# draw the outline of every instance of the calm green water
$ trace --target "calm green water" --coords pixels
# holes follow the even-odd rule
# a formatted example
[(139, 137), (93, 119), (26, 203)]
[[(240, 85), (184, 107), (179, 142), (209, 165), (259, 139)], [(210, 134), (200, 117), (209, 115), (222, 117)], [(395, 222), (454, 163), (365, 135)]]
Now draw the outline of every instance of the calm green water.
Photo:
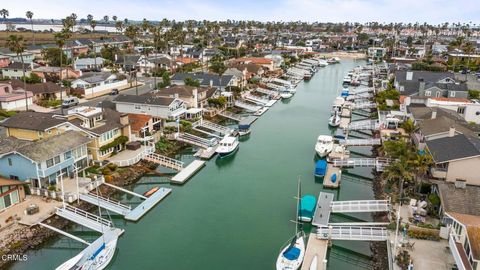
[[(173, 186), (173, 193), (153, 209), (137, 223), (125, 222), (120, 216), (112, 216), (117, 227), (125, 228), (125, 233), (119, 240), (116, 256), (108, 269), (177, 269), (181, 270), (202, 269), (217, 270), (232, 269), (273, 269), (278, 252), (287, 239), (294, 233), (294, 224), (288, 220), (294, 219), (295, 211), (296, 180), (300, 174), (302, 181), (302, 194), (317, 194), (322, 189), (320, 183), (316, 183), (313, 176), (314, 162), (314, 143), (318, 135), (331, 132), (327, 124), (331, 104), (341, 86), (340, 82), (347, 71), (364, 62), (346, 60), (339, 64), (327, 67), (319, 71), (310, 82), (301, 83), (296, 94), (289, 103), (279, 102), (254, 124), (250, 138), (241, 144), (239, 151), (230, 159), (209, 161), (206, 167), (183, 186)], [(81, 245), (62, 237), (53, 240), (40, 250), (28, 252), (28, 261), (16, 264), (11, 269), (52, 269), (79, 252)], [(368, 243), (358, 242), (335, 242), (329, 261), (329, 269), (341, 270), (362, 269), (354, 260), (364, 260), (371, 255)], [(371, 186), (365, 183), (343, 181), (340, 191), (331, 190), (339, 199), (368, 199), (373, 197)], [(144, 177), (133, 189), (142, 193), (165, 179), (157, 177)], [(97, 235), (75, 226), (70, 231), (92, 241)], [(123, 195), (120, 199), (136, 203), (138, 199)], [(349, 220), (344, 216), (334, 216), (334, 221)], [(368, 174), (368, 170), (360, 170), (355, 173)], [(356, 216), (361, 219), (369, 219), (368, 215)], [(187, 154), (183, 159), (192, 159)]]

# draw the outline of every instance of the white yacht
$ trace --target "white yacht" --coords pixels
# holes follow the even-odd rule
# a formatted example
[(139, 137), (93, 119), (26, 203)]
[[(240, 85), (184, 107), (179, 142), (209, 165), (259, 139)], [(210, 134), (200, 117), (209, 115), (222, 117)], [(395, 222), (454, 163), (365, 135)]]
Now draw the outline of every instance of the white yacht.
[(289, 91), (281, 91), (280, 94), (281, 98), (284, 99), (288, 99), (292, 97), (294, 95)]
[(335, 100), (333, 105), (332, 106), (331, 114), (333, 115), (333, 114), (337, 113), (341, 113), (343, 105), (345, 104), (345, 99), (342, 97), (337, 97)]
[(220, 157), (225, 157), (235, 153), (239, 147), (239, 143), (238, 138), (230, 135), (226, 135), (219, 143), (217, 149), (216, 148), (216, 153), (218, 153)]
[(324, 135), (320, 135), (319, 137), (318, 135), (317, 141), (315, 146), (315, 150), (318, 155), (323, 158), (324, 157), (328, 155), (332, 150), (334, 145), (333, 137), (332, 136)]
[(340, 124), (341, 118), (338, 112), (335, 112), (329, 119), (329, 120), (328, 124), (333, 127), (338, 127)]

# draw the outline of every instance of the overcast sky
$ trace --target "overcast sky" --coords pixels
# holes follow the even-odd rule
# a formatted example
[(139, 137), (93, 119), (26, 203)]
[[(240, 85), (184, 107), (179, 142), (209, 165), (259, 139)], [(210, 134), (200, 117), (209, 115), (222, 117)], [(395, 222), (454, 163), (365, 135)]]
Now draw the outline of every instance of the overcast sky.
[(10, 11), (10, 17), (24, 17), (27, 10), (31, 10), (34, 14), (34, 18), (60, 18), (65, 17), (73, 12), (77, 14), (79, 18), (85, 18), (87, 14), (92, 14), (97, 20), (107, 15), (111, 18), (114, 14), (121, 19), (138, 20), (145, 18), (149, 20), (160, 20), (164, 18), (179, 20), (192, 19), (224, 20), (228, 19), (237, 20), (286, 21), (355, 22), (366, 22), (370, 21), (387, 22), (426, 22), (434, 24), (446, 22), (459, 22), (480, 24), (480, 0), (338, 0), (223, 0), (128, 0), (28, 0), (1, 0), (0, 9), (4, 8)]

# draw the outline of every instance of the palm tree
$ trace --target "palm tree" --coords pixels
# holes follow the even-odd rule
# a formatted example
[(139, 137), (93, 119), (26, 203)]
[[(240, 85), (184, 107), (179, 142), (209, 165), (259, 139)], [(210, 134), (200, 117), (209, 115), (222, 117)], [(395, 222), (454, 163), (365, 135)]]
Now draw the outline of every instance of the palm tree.
[(115, 14), (114, 16), (113, 14), (112, 19), (114, 22), (115, 27), (118, 28), (116, 27), (118, 18)]
[(20, 56), (22, 64), (23, 79), (25, 95), (26, 109), (27, 112), (28, 110), (28, 94), (26, 84), (25, 65), (23, 55), (24, 50), (25, 52), (26, 45), (25, 47), (25, 42), (23, 36), (12, 35), (11, 34), (7, 40), (6, 45), (12, 52), (14, 52)]
[(124, 25), (122, 21), (117, 21), (115, 24), (116, 29), (121, 35), (123, 32)]
[(92, 20), (90, 23), (90, 27), (91, 27), (93, 33), (95, 30), (95, 26), (96, 28), (97, 24), (96, 20)]
[(32, 19), (34, 14), (32, 13), (34, 12), (28, 11), (26, 13), (26, 17), (30, 20), (32, 33), (33, 37), (33, 45), (35, 45), (35, 33), (33, 27), (33, 21)]
[[(63, 54), (63, 48), (65, 45), (67, 39), (68, 33), (66, 36), (65, 32), (62, 31), (57, 33), (54, 36), (55, 41), (60, 50), (60, 74), (59, 79), (61, 85), (62, 83), (62, 78)], [(61, 88), (60, 95), (60, 99), (63, 100), (63, 91)], [(63, 116), (63, 105), (61, 108), (61, 113)]]
[(6, 19), (9, 15), (9, 11), (5, 9), (1, 9), (0, 12), (0, 16), (4, 17), (3, 18), (3, 19), (5, 26), (6, 31), (8, 31), (6, 20)]
[[(87, 22), (90, 26), (91, 24), (91, 23), (93, 20), (93, 15), (89, 14), (87, 16)], [(93, 33), (93, 30), (92, 31)]]
[(106, 14), (103, 18), (103, 19), (105, 22), (105, 32), (109, 21), (109, 16), (107, 15)]
[(71, 31), (73, 32), (75, 31), (74, 28), (76, 24), (76, 19), (78, 18), (77, 14), (73, 13), (70, 15), (71, 25)]

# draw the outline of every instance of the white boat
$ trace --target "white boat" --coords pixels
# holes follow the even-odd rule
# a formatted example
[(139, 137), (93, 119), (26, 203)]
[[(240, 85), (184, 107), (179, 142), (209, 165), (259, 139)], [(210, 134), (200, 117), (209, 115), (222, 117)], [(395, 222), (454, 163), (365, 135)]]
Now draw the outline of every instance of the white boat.
[[(299, 269), (303, 261), (305, 253), (305, 246), (304, 235), (303, 231), (298, 232), (298, 224), (295, 227), (295, 234), (289, 242), (280, 252), (277, 258), (276, 265), (276, 270), (294, 270)], [(296, 216), (295, 223), (297, 219), (298, 221), (298, 217), (300, 198), (300, 178), (298, 184)]]
[(317, 270), (318, 264), (318, 257), (319, 256), (315, 255), (312, 260), (310, 265), (309, 270)]
[(329, 58), (327, 61), (327, 63), (332, 64), (338, 63), (340, 62), (340, 58), (336, 57), (331, 57), (333, 58)]
[(287, 91), (283, 91), (279, 93), (281, 94), (280, 95), (282, 99), (288, 99), (292, 97), (293, 95), (291, 92)]
[(352, 79), (351, 77), (347, 75), (347, 76), (344, 77), (342, 81), (342, 84), (347, 85), (345, 84), (350, 84), (352, 80)]
[(239, 142), (237, 137), (226, 135), (219, 143), (217, 149), (215, 150), (219, 155), (221, 157), (225, 157), (230, 155), (234, 153), (239, 147)]
[(98, 253), (95, 254), (86, 261), (79, 269), (92, 270), (100, 270), (105, 269), (112, 259), (114, 255), (117, 243), (117, 238), (114, 238), (99, 248)]
[(336, 127), (338, 127), (340, 124), (341, 118), (337, 112), (335, 113), (329, 118), (329, 123), (328, 121), (329, 126)]
[(322, 59), (318, 59), (317, 62), (318, 60), (318, 64), (320, 67), (324, 67), (328, 66), (328, 62), (326, 60)]
[(332, 150), (334, 145), (333, 137), (332, 136), (324, 135), (320, 135), (319, 137), (318, 135), (317, 141), (315, 146), (315, 150), (318, 155), (323, 158), (324, 157), (328, 155)]

